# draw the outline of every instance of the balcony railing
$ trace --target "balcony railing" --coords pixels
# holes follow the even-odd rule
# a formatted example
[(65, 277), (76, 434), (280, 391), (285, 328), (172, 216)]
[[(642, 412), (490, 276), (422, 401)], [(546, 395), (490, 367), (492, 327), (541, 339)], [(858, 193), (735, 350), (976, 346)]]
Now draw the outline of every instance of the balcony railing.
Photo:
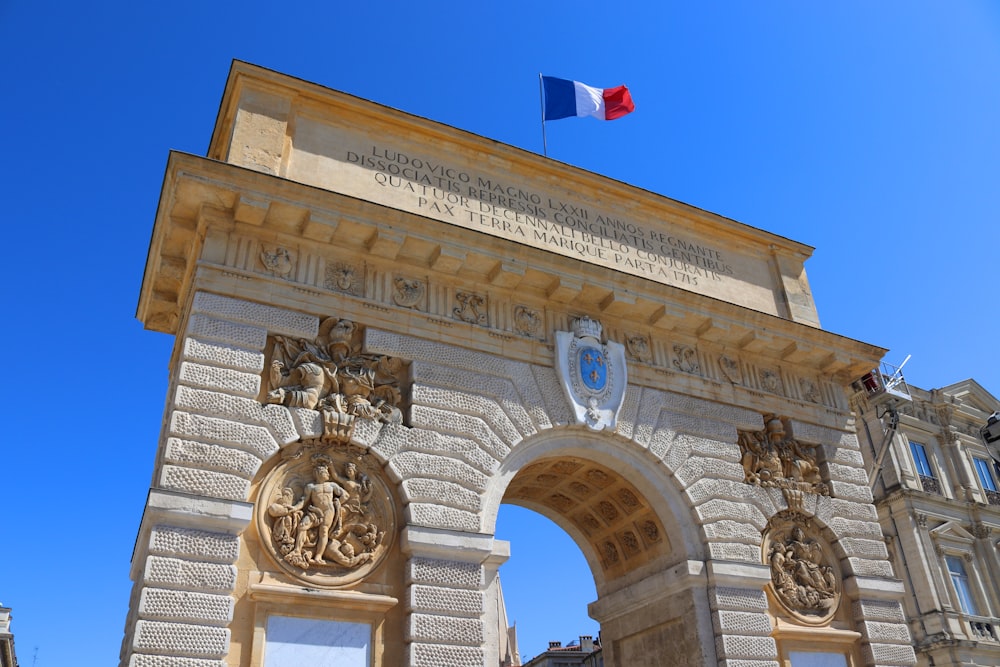
[(990, 490), (986, 489), (985, 493), (987, 500), (990, 505), (1000, 505), (1000, 492)]
[(924, 492), (933, 493), (938, 495), (942, 495), (940, 483), (937, 478), (922, 475), (918, 475)]
[(998, 640), (995, 627), (992, 622), (984, 621), (970, 620), (970, 625), (973, 636), (979, 640), (983, 640), (997, 642)]

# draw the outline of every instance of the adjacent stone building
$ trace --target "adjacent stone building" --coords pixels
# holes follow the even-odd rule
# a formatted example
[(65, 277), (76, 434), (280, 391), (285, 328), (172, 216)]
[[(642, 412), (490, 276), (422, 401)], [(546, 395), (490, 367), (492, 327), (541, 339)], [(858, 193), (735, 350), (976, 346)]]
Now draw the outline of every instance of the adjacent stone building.
[(1000, 613), (1000, 561), (997, 556), (1000, 539), (1000, 474), (997, 445), (983, 431), (989, 422), (996, 423), (1000, 401), (971, 379), (930, 391), (908, 387), (909, 400), (881, 401), (862, 388), (853, 399), (863, 423), (862, 452), (871, 467), (875, 501), (891, 560), (906, 589), (904, 609), (920, 665), (1000, 665), (999, 617)]
[(493, 537), (499, 504), (517, 503), (548, 516), (575, 539), (591, 568), (598, 596), (588, 611), (601, 624), (602, 656), (608, 666), (720, 665), (728, 667), (914, 665), (916, 658), (902, 602), (905, 589), (889, 558), (851, 408), (852, 383), (877, 364), (886, 350), (822, 330), (804, 270), (810, 247), (522, 150), (248, 64), (233, 64), (207, 157), (170, 154), (136, 315), (147, 328), (176, 336), (163, 431), (132, 565), (134, 584), (121, 660), (132, 667), (277, 667), (328, 662), (346, 666), (492, 667), (504, 660), (497, 573), (512, 547)]

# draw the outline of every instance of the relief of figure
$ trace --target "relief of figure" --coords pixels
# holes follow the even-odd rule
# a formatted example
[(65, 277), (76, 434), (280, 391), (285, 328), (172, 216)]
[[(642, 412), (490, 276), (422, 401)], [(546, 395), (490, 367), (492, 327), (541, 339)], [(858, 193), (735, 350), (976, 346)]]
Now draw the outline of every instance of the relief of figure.
[[(298, 565), (305, 562), (325, 564), (324, 556), (331, 536), (340, 533), (342, 521), (341, 505), (348, 495), (344, 488), (332, 480), (329, 466), (319, 462), (314, 469), (315, 482), (306, 485), (304, 494), (300, 501), (289, 508), (289, 512), (304, 511), (298, 526), (293, 550), (285, 558), (288, 562)], [(310, 530), (316, 528), (315, 549), (311, 557), (302, 553)]]
[(265, 402), (320, 411), (324, 414), (324, 439), (340, 441), (349, 440), (356, 418), (393, 423), (402, 423), (400, 383), (405, 374), (405, 366), (400, 360), (380, 355), (362, 354), (359, 349), (357, 326), (348, 320), (329, 318), (321, 325), (319, 337), (314, 341), (275, 336)]
[(262, 491), (263, 497), (273, 499), (259, 516), (261, 533), (276, 559), (297, 576), (335, 577), (344, 575), (374, 561), (384, 550), (386, 531), (392, 524), (388, 495), (383, 490), (376, 499), (374, 481), (353, 460), (337, 463), (335, 451), (326, 447), (304, 461), (300, 457), (276, 469)]
[(828, 485), (823, 482), (815, 451), (816, 446), (800, 442), (788, 435), (780, 418), (771, 415), (766, 418), (765, 430), (756, 432), (740, 431), (738, 441), (742, 451), (741, 461), (745, 471), (747, 483), (789, 490), (827, 495), (829, 491)]
[(773, 589), (779, 600), (790, 610), (809, 616), (825, 616), (837, 604), (839, 597), (839, 579), (833, 567), (827, 563), (823, 549), (817, 540), (809, 538), (799, 525), (793, 525), (790, 529), (778, 532), (770, 545), (767, 560), (770, 567)]

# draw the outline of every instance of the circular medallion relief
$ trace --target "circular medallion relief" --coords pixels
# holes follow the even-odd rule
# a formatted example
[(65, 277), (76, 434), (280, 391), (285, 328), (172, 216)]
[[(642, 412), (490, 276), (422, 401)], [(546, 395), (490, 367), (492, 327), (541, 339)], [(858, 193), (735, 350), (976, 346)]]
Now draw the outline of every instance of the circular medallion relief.
[(771, 588), (777, 601), (798, 620), (811, 624), (819, 624), (828, 621), (837, 610), (841, 597), (841, 576), (835, 559), (827, 543), (816, 534), (807, 517), (792, 513), (785, 513), (774, 518), (763, 542), (763, 556), (771, 571)]
[(349, 584), (362, 579), (376, 567), (387, 553), (395, 528), (393, 505), (388, 488), (374, 469), (370, 469), (361, 458), (335, 448), (326, 448), (280, 463), (267, 477), (262, 486), (256, 509), (258, 527), (265, 548), (280, 568), (297, 578), (320, 586), (337, 586)]

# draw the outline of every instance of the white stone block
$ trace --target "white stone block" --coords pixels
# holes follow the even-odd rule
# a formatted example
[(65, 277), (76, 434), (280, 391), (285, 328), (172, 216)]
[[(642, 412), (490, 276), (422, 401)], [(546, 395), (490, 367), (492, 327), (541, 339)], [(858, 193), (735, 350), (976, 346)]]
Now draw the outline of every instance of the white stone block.
[(258, 326), (276, 334), (312, 340), (317, 337), (319, 330), (319, 321), (317, 317), (281, 308), (205, 292), (199, 292), (195, 294), (192, 306), (192, 312), (205, 314), (219, 318)]
[(202, 364), (184, 360), (180, 365), (178, 377), (181, 382), (191, 386), (219, 391), (229, 394), (250, 397), (257, 397), (260, 392), (261, 376), (258, 374)]
[(403, 481), (402, 486), (405, 503), (423, 502), (436, 503), (475, 513), (482, 510), (482, 496), (455, 483), (446, 481), (417, 478)]
[(198, 468), (215, 470), (240, 476), (246, 479), (251, 479), (260, 467), (261, 462), (258, 457), (250, 453), (229, 447), (176, 438), (168, 438), (164, 455), (165, 462), (185, 465)]
[(498, 461), (502, 461), (510, 453), (510, 447), (517, 443), (511, 442), (504, 442), (481, 418), (423, 406), (412, 406), (411, 411), (411, 426), (415, 428), (424, 428), (429, 430), (467, 437), (475, 439), (483, 450)]
[(150, 553), (160, 555), (194, 559), (222, 563), (234, 563), (239, 554), (239, 538), (233, 535), (169, 526), (155, 526), (150, 533)]
[(203, 496), (233, 500), (246, 500), (249, 493), (249, 480), (226, 473), (174, 465), (164, 465), (161, 470), (160, 481), (160, 487), (183, 492), (198, 496)]
[(716, 636), (716, 644), (717, 656), (721, 659), (741, 658), (745, 659), (772, 660), (777, 657), (776, 641), (770, 637), (732, 635)]
[(158, 556), (147, 556), (143, 580), (147, 585), (191, 590), (228, 592), (235, 588), (237, 571), (234, 565), (201, 562), (183, 559)]
[(406, 507), (410, 522), (414, 525), (471, 532), (478, 532), (481, 528), (481, 518), (478, 512), (470, 512), (437, 504), (423, 503), (411, 503)]
[[(473, 416), (485, 422), (493, 433), (503, 442), (513, 445), (520, 441), (523, 437), (507, 415), (494, 399), (458, 390), (414, 384), (411, 390), (411, 399), (414, 406), (418, 405), (445, 411), (453, 411)], [(411, 417), (411, 424), (413, 419), (419, 417)]]
[(760, 589), (726, 587), (718, 586), (710, 589), (709, 594), (710, 606), (714, 610), (759, 611), (764, 611), (768, 609), (768, 602), (765, 592)]
[(408, 667), (482, 667), (486, 660), (484, 650), (480, 647), (456, 646), (415, 642), (408, 646)]
[(189, 658), (174, 656), (152, 655), (146, 654), (134, 653), (130, 656), (129, 667), (227, 667), (224, 660)]
[(152, 652), (191, 657), (223, 657), (228, 654), (230, 635), (230, 631), (226, 628), (168, 622), (140, 620), (135, 623), (133, 638), (133, 648), (140, 652)]
[(237, 422), (225, 419), (215, 418), (178, 411), (174, 411), (171, 417), (169, 427), (170, 434), (186, 439), (205, 441), (228, 445), (239, 448), (257, 455), (261, 460), (265, 460), (278, 450), (278, 444), (266, 428)]
[(218, 319), (204, 315), (192, 314), (189, 319), (188, 330), (188, 336), (200, 339), (205, 339), (255, 351), (263, 350), (266, 344), (267, 336), (267, 330), (264, 328)]
[(140, 619), (184, 622), (224, 627), (233, 620), (234, 599), (227, 595), (218, 595), (187, 591), (170, 590), (154, 588), (144, 588), (141, 593), (138, 609)]
[(717, 615), (718, 629), (725, 634), (756, 636), (769, 636), (772, 630), (770, 619), (767, 614), (758, 612), (736, 611), (730, 611), (720, 610)]
[(409, 601), (411, 609), (427, 612), (442, 612), (452, 615), (458, 615), (478, 618), (485, 611), (485, 596), (481, 591), (464, 590), (414, 584), (409, 587)]
[(204, 341), (189, 337), (185, 339), (182, 351), (183, 358), (187, 360), (259, 374), (263, 371), (265, 357), (262, 351), (246, 349), (232, 345), (210, 341)]
[(401, 480), (416, 478), (451, 480), (478, 492), (484, 492), (488, 485), (488, 479), (486, 475), (463, 462), (450, 457), (427, 454), (420, 452), (402, 452), (389, 461), (388, 467), (392, 470), (395, 477)]
[(482, 590), (484, 583), (483, 567), (478, 564), (468, 562), (412, 557), (408, 564), (407, 579), (409, 583), (430, 585), (454, 589), (469, 589), (478, 591)]
[(484, 637), (483, 622), (478, 618), (474, 619), (457, 617), (449, 615), (437, 615), (414, 612), (408, 616), (407, 640), (461, 645), (478, 647), (482, 645)]

